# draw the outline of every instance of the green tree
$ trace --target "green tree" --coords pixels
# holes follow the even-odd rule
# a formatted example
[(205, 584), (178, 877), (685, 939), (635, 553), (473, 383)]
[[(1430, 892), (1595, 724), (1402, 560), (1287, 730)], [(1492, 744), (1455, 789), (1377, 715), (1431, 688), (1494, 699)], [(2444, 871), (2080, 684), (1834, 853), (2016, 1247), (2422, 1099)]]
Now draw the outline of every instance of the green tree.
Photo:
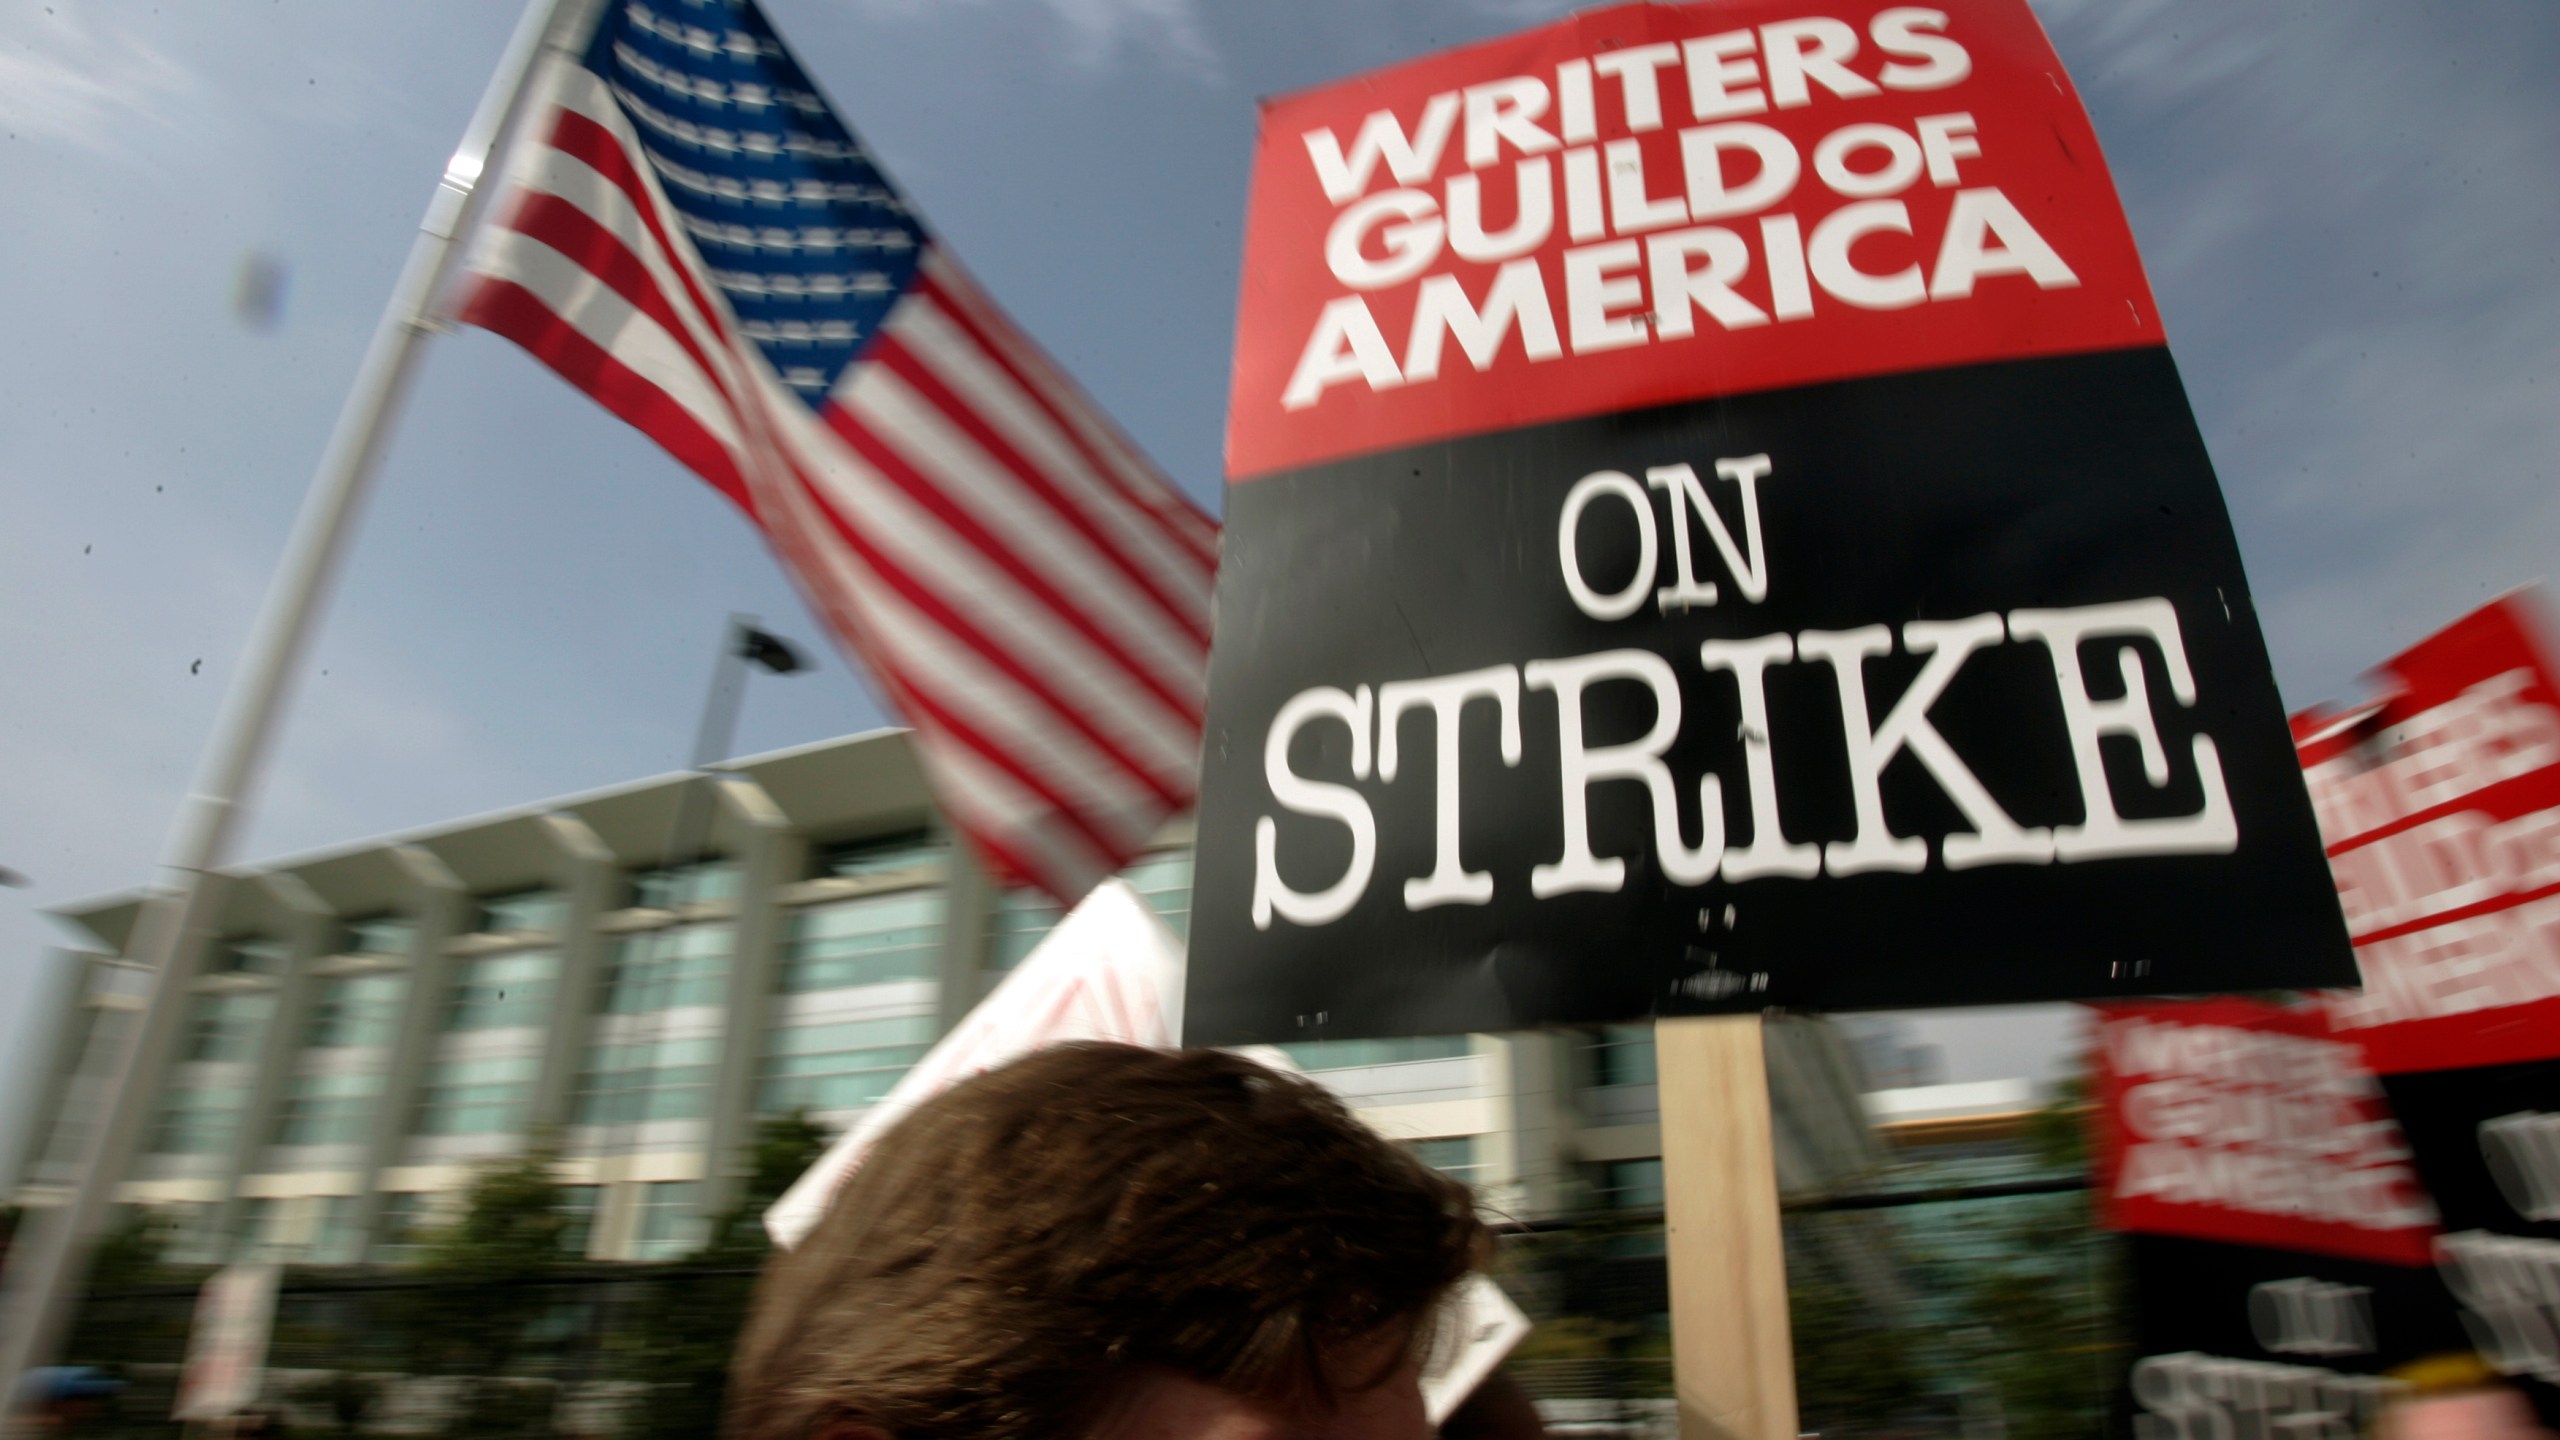
[(1914, 1355), (1910, 1317), (1897, 1312), (1899, 1301), (1879, 1298), (1841, 1268), (1840, 1254), (1893, 1246), (1893, 1234), (1875, 1215), (1809, 1214), (1790, 1218), (1787, 1229), (1787, 1280), (1800, 1429), (1830, 1438), (1906, 1434), (1929, 1404)]
[(2076, 1195), (1998, 1202), (2012, 1212), (1985, 1223), (2002, 1258), (1981, 1260), (1972, 1267), (1960, 1301), (1965, 1322), (1949, 1338), (1966, 1368), (1998, 1399), (2008, 1436), (2023, 1440), (2095, 1435), (2103, 1429), (2109, 1397), (2122, 1368), (2123, 1343), (2111, 1299), (2112, 1247), (2090, 1225), (2085, 1200)]
[(68, 1363), (99, 1365), (129, 1375), (137, 1365), (174, 1365), (183, 1357), (194, 1310), (188, 1291), (209, 1273), (204, 1267), (170, 1265), (164, 1258), (171, 1245), (174, 1226), (165, 1213), (141, 1206), (120, 1206), (112, 1215), (110, 1226), (90, 1250), (84, 1283), (64, 1351)]
[(1886, 1435), (1907, 1431), (1911, 1415), (1926, 1404), (1910, 1353), (1908, 1331), (1878, 1319), (1874, 1306), (1851, 1285), (1825, 1275), (1790, 1280), (1789, 1293), (1800, 1429), (1827, 1437)]
[[(1972, 1250), (1982, 1258), (1965, 1263), (1960, 1305), (1965, 1322), (1949, 1339), (1965, 1365), (1998, 1400), (2009, 1436), (2022, 1440), (2098, 1435), (2126, 1361), (2128, 1346), (2121, 1322), (2126, 1300), (2121, 1246), (2096, 1226), (2090, 1192), (1985, 1201)], [(2090, 1083), (2085, 1069), (2060, 1086), (2055, 1100), (2029, 1120), (2023, 1137), (2035, 1158), (2057, 1175), (2085, 1171)]]
[(481, 1168), (466, 1191), (461, 1213), (446, 1225), (430, 1228), (421, 1236), (420, 1268), (423, 1275), (443, 1279), (484, 1279), (537, 1274), (557, 1266), (563, 1258), (563, 1240), (570, 1223), (556, 1173), (558, 1156), (549, 1146), (538, 1146), (517, 1158), (489, 1163)]
[(393, 1310), (407, 1368), (421, 1374), (456, 1377), (459, 1391), (446, 1434), (498, 1439), (549, 1435), (554, 1393), (549, 1385), (529, 1384), (566, 1338), (562, 1287), (544, 1283), (567, 1265), (562, 1242), (571, 1222), (556, 1173), (557, 1155), (547, 1144), (517, 1157), (488, 1164), (475, 1175), (456, 1219), (422, 1233), (417, 1289), (397, 1292)]
[(834, 1134), (804, 1109), (761, 1120), (748, 1153), (748, 1173), (737, 1204), (714, 1219), (706, 1245), (698, 1258), (706, 1260), (728, 1259), (759, 1263), (770, 1247), (762, 1222), (763, 1213), (823, 1154)]
[(658, 1387), (633, 1415), (625, 1433), (648, 1440), (686, 1440), (719, 1432), (729, 1362), (752, 1296), (756, 1270), (771, 1248), (762, 1224), (763, 1213), (824, 1152), (832, 1133), (801, 1110), (762, 1121), (746, 1157), (749, 1168), (737, 1204), (714, 1219), (704, 1246), (686, 1264), (649, 1283), (649, 1293), (635, 1309), (636, 1331), (622, 1361), (623, 1373)]

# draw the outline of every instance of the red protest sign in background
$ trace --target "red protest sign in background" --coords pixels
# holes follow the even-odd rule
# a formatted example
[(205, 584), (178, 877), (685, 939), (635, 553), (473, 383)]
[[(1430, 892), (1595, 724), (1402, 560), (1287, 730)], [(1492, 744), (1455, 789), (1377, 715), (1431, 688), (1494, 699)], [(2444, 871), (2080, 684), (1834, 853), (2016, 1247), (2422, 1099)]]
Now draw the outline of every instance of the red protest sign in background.
[(2097, 1187), (2102, 1214), (2110, 1228), (2407, 1265), (2428, 1263), (2438, 1218), (2378, 1084), (2353, 1043), (2331, 1038), (2318, 1008), (2287, 1009), (2239, 999), (2097, 1008)]
[(2533, 601), (2519, 593), (2477, 611), (2380, 667), (2388, 691), (2379, 705), (2343, 716), (2305, 714), (2294, 721), (2298, 746), (2363, 978), (2363, 990), (2331, 997), (2335, 1033), (2361, 1043), (2374, 1070), (2390, 1073), (2493, 1065), (2560, 1056), (2560, 696)]

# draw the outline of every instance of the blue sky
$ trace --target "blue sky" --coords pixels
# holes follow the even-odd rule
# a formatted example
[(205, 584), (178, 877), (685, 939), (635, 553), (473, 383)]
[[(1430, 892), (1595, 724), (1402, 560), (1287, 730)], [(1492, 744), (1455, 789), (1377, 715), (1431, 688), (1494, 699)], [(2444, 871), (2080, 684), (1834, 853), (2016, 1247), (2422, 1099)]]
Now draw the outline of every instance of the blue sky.
[[(332, 416), (433, 182), (515, 17), (511, 0), (388, 5), (0, 0), (0, 497), (0, 863), (33, 883), (0, 892), (0, 1044), (24, 1045), (28, 990), (55, 932), (41, 910), (147, 879)], [(2041, 0), (2038, 8), (2093, 111), (2231, 505), (2287, 701), (2297, 706), (2350, 693), (2362, 669), (2499, 591), (2543, 576), (2560, 550), (2560, 184), (2560, 31), (2545, 0), (2421, 6), (2387, 0)], [(271, 767), (245, 853), (273, 856), (674, 768), (682, 760), (722, 617), (749, 610), (797, 639), (815, 634), (754, 537), (712, 492), (501, 341), (472, 332), (439, 340), (398, 434)], [(1517, 0), (766, 0), (774, 21), (947, 242), (1184, 485), (1213, 508), (1254, 100), (1561, 14)], [(756, 685), (740, 744), (761, 749), (872, 727), (884, 716), (832, 653), (818, 674)], [(2044, 1065), (2065, 1023), (2050, 1012), (1937, 1019), (1960, 1078)], [(233, 300), (250, 257), (271, 257), (286, 279), (275, 325), (245, 324)]]

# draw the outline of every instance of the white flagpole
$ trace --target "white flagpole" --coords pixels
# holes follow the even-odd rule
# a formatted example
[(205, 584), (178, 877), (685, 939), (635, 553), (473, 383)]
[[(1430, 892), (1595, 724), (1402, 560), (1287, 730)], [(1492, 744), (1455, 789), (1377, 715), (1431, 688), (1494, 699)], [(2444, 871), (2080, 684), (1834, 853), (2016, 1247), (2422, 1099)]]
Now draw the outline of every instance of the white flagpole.
[(19, 1376), (57, 1355), (87, 1253), (103, 1229), (120, 1167), (155, 1097), (137, 1093), (136, 1079), (169, 1044), (190, 994), (201, 937), (215, 921), (223, 893), (213, 874), (225, 862), (272, 733), (390, 429), (415, 373), (421, 341), (439, 327), (433, 309), (449, 275), (458, 239), (468, 235), (485, 204), (482, 173), (517, 128), (529, 77), (542, 50), (582, 43), (598, 0), (531, 0), (442, 178), (322, 455), (243, 661), (171, 838), (161, 875), (146, 898), (125, 953), (152, 973), (152, 989), (139, 1026), (124, 1042), (97, 1124), (85, 1139), (69, 1204), (30, 1215), (0, 1288), (0, 1381), (12, 1395)]

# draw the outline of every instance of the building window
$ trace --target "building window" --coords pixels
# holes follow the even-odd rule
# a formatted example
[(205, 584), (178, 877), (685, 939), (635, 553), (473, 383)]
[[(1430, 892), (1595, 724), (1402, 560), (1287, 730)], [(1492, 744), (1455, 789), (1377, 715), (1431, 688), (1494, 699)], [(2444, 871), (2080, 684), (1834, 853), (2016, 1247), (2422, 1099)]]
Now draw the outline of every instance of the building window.
[(351, 921), (346, 927), (345, 953), (407, 957), (411, 951), (416, 929), (414, 920), (403, 916), (384, 914)]
[(719, 1006), (725, 1002), (735, 927), (723, 922), (673, 927), (630, 935), (617, 944), (606, 984), (605, 1012), (612, 1014), (637, 1014), (700, 1006)]
[(1019, 966), (1063, 917), (1063, 911), (1042, 892), (1017, 888), (1000, 894), (989, 922), (987, 969), (1003, 973)]
[(86, 995), (93, 1001), (120, 998), (146, 1002), (152, 990), (153, 971), (147, 967), (120, 960), (102, 959), (91, 962), (87, 971)]
[(77, 1166), (93, 1128), (103, 1117), (108, 1076), (139, 1011), (85, 1005), (71, 1015), (65, 1053), (78, 1057), (65, 1079), (51, 1116), (43, 1121), (43, 1144), (29, 1153), (37, 1158), (25, 1179), (31, 1183), (64, 1183), (75, 1178)]
[(379, 1219), (378, 1238), (372, 1251), (375, 1262), (387, 1265), (415, 1264), (423, 1255), (427, 1232), (431, 1227), (428, 1214), (428, 1195), (417, 1192), (391, 1192), (384, 1196)]
[(1185, 850), (1144, 857), (1119, 873), (1128, 882), (1177, 936), (1188, 940), (1194, 861), (1192, 852)]
[(188, 1062), (228, 1062), (255, 1058), (265, 1024), (275, 1010), (275, 996), (271, 991), (257, 990), (207, 994), (198, 996), (182, 1056)]
[(286, 1258), (274, 1235), (275, 1223), (279, 1216), (279, 1208), (274, 1201), (264, 1198), (244, 1198), (237, 1201), (234, 1212), (231, 1242), (227, 1248), (228, 1257), (235, 1263), (255, 1263), (280, 1261)]
[(431, 1067), (424, 1080), (417, 1133), (429, 1136), (513, 1134), (521, 1130), (541, 1064), (538, 1055), (495, 1058), (445, 1061)]
[(865, 877), (903, 872), (941, 864), (946, 848), (918, 833), (903, 836), (842, 843), (825, 847), (817, 853), (813, 874), (822, 877)]
[(1662, 1161), (1657, 1157), (1609, 1162), (1597, 1167), (1597, 1199), (1604, 1208), (1623, 1211), (1658, 1212), (1664, 1208), (1665, 1196)]
[(935, 1019), (928, 1014), (792, 1027), (777, 1031), (764, 1064), (759, 1091), (759, 1113), (776, 1114), (800, 1108), (827, 1111), (864, 1108), (880, 1100), (929, 1049), (935, 1038)]
[(780, 988), (787, 993), (805, 993), (901, 981), (932, 979), (937, 975), (944, 934), (946, 896), (939, 890), (923, 890), (810, 906), (792, 913)]
[(711, 859), (677, 867), (641, 869), (630, 872), (631, 904), (640, 908), (670, 909), (685, 905), (735, 898), (738, 887), (738, 866), (729, 860)]
[(279, 975), (288, 967), (289, 947), (282, 942), (258, 938), (233, 938), (221, 942), (213, 957), (212, 969), (215, 973)]
[[(993, 971), (1008, 971), (1021, 963), (1065, 914), (1045, 893), (1018, 888), (1001, 894), (991, 920), (988, 967)], [(1190, 850), (1157, 853), (1140, 859), (1119, 873), (1177, 936), (1187, 939), (1194, 860)]]
[(305, 1041), (306, 1048), (319, 1049), (374, 1047), (387, 1045), (395, 1038), (407, 987), (406, 976), (394, 974), (335, 976), (319, 982)]
[(148, 1152), (161, 1155), (222, 1154), (232, 1150), (249, 1096), (247, 1088), (192, 1085), (174, 1089), (168, 1094), (157, 1121)]
[(1472, 1040), (1466, 1035), (1401, 1037), (1303, 1042), (1279, 1046), (1304, 1070), (1318, 1071), (1461, 1057), (1472, 1053)]
[(358, 1259), (361, 1249), (361, 1202), (358, 1196), (342, 1195), (321, 1197), (318, 1230), (310, 1251), (310, 1260), (322, 1264), (351, 1264)]
[(455, 984), (446, 1029), (460, 1031), (535, 1027), (548, 1020), (559, 964), (558, 955), (547, 952), (520, 952), (475, 959), (462, 964)]
[(564, 1253), (574, 1258), (585, 1258), (590, 1248), (603, 1187), (593, 1184), (561, 1186), (559, 1206), (564, 1222), (561, 1238), (561, 1247)]
[(565, 926), (568, 900), (558, 890), (537, 888), (487, 898), (482, 901), (477, 928), (481, 933), (500, 934), (540, 933), (556, 934)]
[(1482, 1166), (1478, 1158), (1477, 1138), (1472, 1136), (1421, 1139), (1405, 1142), (1409, 1150), (1426, 1165), (1450, 1177), (1471, 1185), (1476, 1183)]
[(699, 1188), (697, 1182), (654, 1182), (643, 1185), (638, 1229), (633, 1249), (633, 1259), (643, 1261), (676, 1259), (699, 1247), (703, 1226), (700, 1218), (693, 1213)]
[(1588, 1045), (1593, 1083), (1598, 1086), (1652, 1085), (1657, 1083), (1654, 1037), (1651, 1025), (1610, 1025), (1595, 1033)]
[(708, 1113), (710, 1093), (717, 1065), (719, 1040), (715, 1037), (597, 1044), (582, 1082), (576, 1123), (591, 1126), (634, 1124), (652, 1121), (701, 1119)]
[(1608, 1162), (1594, 1168), (1596, 1198), (1602, 1208), (1634, 1216), (1651, 1216), (1639, 1229), (1607, 1237), (1605, 1253), (1614, 1258), (1631, 1259), (1655, 1258), (1665, 1254), (1665, 1233), (1659, 1221), (1666, 1204), (1663, 1164), (1659, 1157)]
[(379, 1097), (385, 1079), (379, 1074), (306, 1074), (294, 1078), (284, 1100), (275, 1143), (284, 1146), (295, 1146), (356, 1143), (365, 1137), (375, 1100)]
[(165, 1240), (162, 1258), (165, 1263), (183, 1265), (220, 1263), (223, 1239), (217, 1226), (219, 1206), (202, 1202), (176, 1202), (153, 1208)]

